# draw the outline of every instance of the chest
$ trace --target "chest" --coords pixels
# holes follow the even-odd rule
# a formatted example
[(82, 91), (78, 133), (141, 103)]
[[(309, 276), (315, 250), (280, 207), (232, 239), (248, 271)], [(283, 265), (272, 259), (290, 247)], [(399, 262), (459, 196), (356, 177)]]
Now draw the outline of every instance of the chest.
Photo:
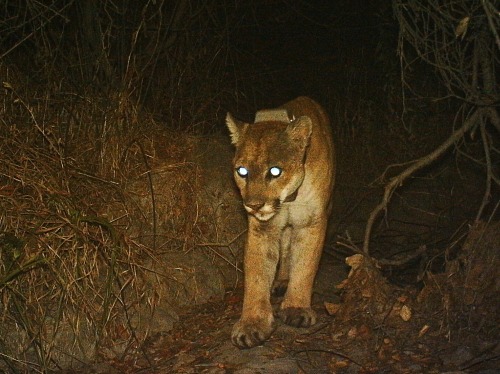
[(306, 203), (299, 201), (294, 201), (283, 206), (280, 215), (284, 215), (283, 216), (279, 225), (283, 227), (290, 226), (297, 228), (305, 227), (310, 226), (320, 218), (321, 214), (321, 209), (313, 203)]

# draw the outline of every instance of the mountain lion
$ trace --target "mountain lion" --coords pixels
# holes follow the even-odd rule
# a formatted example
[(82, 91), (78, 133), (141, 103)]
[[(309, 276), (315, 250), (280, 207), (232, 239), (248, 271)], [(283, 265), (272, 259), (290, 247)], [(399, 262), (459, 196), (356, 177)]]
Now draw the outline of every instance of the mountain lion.
[(254, 123), (244, 123), (235, 119), (228, 112), (226, 123), (236, 150), (233, 162), (235, 179), (243, 200), (244, 207), (248, 214), (248, 230), (244, 260), (245, 285), (242, 315), (239, 321), (233, 326), (232, 341), (238, 348), (249, 348), (260, 344), (269, 338), (276, 325), (270, 300), (271, 293), (284, 295), (278, 315), (285, 323), (297, 327), (308, 327), (316, 322), (316, 315), (311, 306), (312, 287), (323, 247), (328, 215), (331, 209), (331, 195), (334, 183), (335, 166), (333, 142), (328, 116), (318, 103), (306, 97), (300, 97), (278, 108), (257, 112)]

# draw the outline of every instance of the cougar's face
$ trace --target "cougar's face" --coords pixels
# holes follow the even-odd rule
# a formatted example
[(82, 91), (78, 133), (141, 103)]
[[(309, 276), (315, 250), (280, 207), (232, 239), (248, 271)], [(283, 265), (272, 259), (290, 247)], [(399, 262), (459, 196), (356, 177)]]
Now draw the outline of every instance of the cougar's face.
[(303, 181), (305, 173), (304, 169), (305, 147), (301, 146), (291, 139), (287, 130), (288, 125), (283, 123), (266, 122), (248, 125), (245, 132), (241, 136), (236, 148), (236, 153), (233, 161), (234, 169), (234, 177), (239, 188), (246, 211), (260, 221), (268, 221), (278, 213), (282, 204), (294, 200), (298, 190)]

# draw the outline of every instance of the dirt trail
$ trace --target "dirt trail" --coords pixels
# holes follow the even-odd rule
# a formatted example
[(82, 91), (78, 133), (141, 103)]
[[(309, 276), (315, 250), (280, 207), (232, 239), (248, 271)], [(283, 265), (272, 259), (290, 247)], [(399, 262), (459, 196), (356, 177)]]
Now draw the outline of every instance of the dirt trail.
[[(231, 373), (239, 374), (262, 373), (347, 373), (453, 373), (457, 374), (474, 373), (489, 374), (500, 373), (499, 367), (500, 347), (498, 341), (468, 334), (447, 339), (437, 327), (438, 319), (431, 320), (411, 302), (417, 298), (416, 290), (398, 289), (388, 284), (378, 271), (374, 271), (362, 260), (352, 267), (360, 266), (347, 277), (346, 268), (326, 253), (323, 258), (315, 287), (314, 307), (318, 314), (318, 323), (308, 329), (298, 329), (280, 324), (270, 339), (262, 346), (247, 350), (239, 350), (230, 343), (231, 326), (239, 317), (243, 293), (241, 288), (227, 293), (223, 302), (213, 302), (191, 308), (184, 314), (172, 332), (151, 338), (142, 349), (125, 360), (96, 365), (92, 371), (97, 373)], [(326, 310), (333, 305), (340, 305), (341, 309), (331, 316)], [(413, 313), (407, 321), (403, 317), (403, 304)], [(338, 296), (339, 289), (335, 285), (347, 278), (343, 283), (342, 300)]]

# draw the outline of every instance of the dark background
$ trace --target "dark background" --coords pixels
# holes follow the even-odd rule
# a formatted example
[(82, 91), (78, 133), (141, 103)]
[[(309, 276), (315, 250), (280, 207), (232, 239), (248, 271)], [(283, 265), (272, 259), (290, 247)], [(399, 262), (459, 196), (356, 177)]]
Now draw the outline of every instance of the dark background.
[[(378, 199), (384, 182), (401, 170), (405, 163), (422, 157), (436, 148), (477, 108), (493, 106), (498, 100), (496, 78), (498, 71), (498, 56), (487, 12), (484, 3), (464, 0), (443, 8), (438, 4), (407, 1), (228, 1), (124, 1), (58, 0), (49, 2), (7, 1), (0, 7), (0, 61), (4, 69), (5, 92), (30, 109), (23, 114), (41, 114), (40, 124), (46, 142), (53, 133), (65, 156), (88, 154), (87, 163), (89, 170), (100, 171), (96, 155), (103, 155), (113, 142), (124, 145), (120, 138), (146, 136), (152, 123), (169, 132), (167, 137), (176, 138), (176, 134), (207, 135), (216, 133), (227, 136), (224, 119), (228, 110), (240, 119), (251, 120), (256, 110), (279, 105), (300, 95), (310, 96), (323, 105), (330, 116), (336, 144), (339, 175), (336, 195), (340, 209), (331, 230), (341, 235), (355, 222), (363, 223)], [(460, 138), (455, 149), (435, 159), (433, 163), (410, 178), (391, 203), (396, 216), (406, 209), (409, 217), (387, 217), (388, 228), (381, 221), (379, 230), (388, 230), (374, 246), (379, 256), (415, 250), (422, 241), (442, 248), (457, 228), (480, 212), (489, 214), (495, 209), (487, 197), (498, 188), (495, 183), (485, 192), (484, 181), (489, 149), (481, 135)], [(408, 234), (407, 230), (418, 236), (412, 244), (400, 239), (400, 231)], [(466, 17), (470, 17), (470, 27), (458, 34), (457, 27)], [(499, 167), (493, 152), (488, 163), (494, 171)], [(494, 140), (498, 130), (492, 129), (486, 136)], [(397, 164), (381, 179), (381, 173), (392, 164)], [(18, 126), (33, 126), (30, 119), (25, 123), (20, 120)], [(336, 236), (332, 233), (329, 244), (334, 245)], [(85, 153), (78, 149), (84, 144), (88, 144)]]
[(168, 126), (185, 129), (195, 127), (204, 132), (221, 126), (220, 116), (228, 109), (247, 115), (259, 107), (277, 105), (299, 95), (310, 95), (327, 107), (351, 94), (366, 94), (375, 102), (383, 100), (384, 85), (391, 84), (391, 76), (398, 77), (396, 51), (398, 30), (389, 1), (249, 1), (158, 2), (138, 1), (103, 2), (66, 0), (43, 3), (7, 1), (1, 8), (0, 40), (2, 61), (16, 64), (30, 82), (43, 85), (57, 83), (60, 91), (91, 92), (101, 97), (114, 93), (130, 96), (132, 103), (156, 115)]
[[(140, 137), (152, 123), (168, 131), (170, 139), (181, 133), (201, 136), (215, 133), (227, 136), (224, 119), (228, 110), (241, 119), (250, 120), (257, 109), (277, 106), (299, 95), (310, 96), (322, 104), (330, 115), (336, 144), (339, 175), (336, 195), (343, 210), (334, 224), (336, 233), (343, 233), (349, 226), (347, 218), (364, 221), (377, 200), (384, 182), (401, 170), (406, 163), (424, 156), (436, 148), (478, 108), (488, 108), (470, 134), (456, 141), (454, 149), (436, 158), (430, 165), (414, 174), (400, 191), (414, 197), (409, 200), (402, 196), (399, 206), (413, 210), (410, 221), (399, 217), (402, 231), (416, 226), (418, 235), (425, 235), (424, 242), (441, 243), (468, 219), (494, 212), (491, 196), (497, 191), (498, 158), (495, 151), (498, 128), (497, 104), (498, 39), (492, 31), (497, 23), (491, 3), (464, 0), (442, 7), (439, 3), (407, 1), (214, 1), (127, 1), (56, 0), (48, 2), (28, 1), (7, 1), (1, 6), (0, 43), (5, 93), (24, 106), (28, 122), (19, 121), (18, 126), (29, 128), (39, 110), (42, 116), (34, 126), (44, 134), (42, 142), (57, 143), (64, 155), (81, 154), (91, 155), (86, 164), (97, 172), (99, 163), (107, 167), (105, 162), (92, 159), (93, 155), (103, 155), (110, 144), (121, 145), (120, 137)], [(377, 249), (382, 256), (408, 244), (391, 242)], [(396, 164), (383, 178), (377, 179), (388, 166)], [(425, 188), (426, 192), (411, 192), (413, 188)], [(87, 143), (87, 149), (83, 154), (78, 147)], [(367, 201), (364, 190), (373, 188)], [(495, 126), (484, 126), (489, 117)], [(418, 248), (421, 238), (409, 248)], [(468, 28), (459, 27), (465, 21)]]
[[(10, 0), (0, 2), (0, 301), (0, 372), (52, 372), (78, 365), (86, 373), (96, 358), (114, 363), (120, 372), (153, 367), (146, 350), (160, 354), (166, 365), (181, 360), (193, 341), (199, 343), (201, 364), (213, 350), (203, 343), (227, 343), (232, 358), (229, 329), (239, 313), (242, 276), (241, 264), (246, 226), (243, 208), (231, 176), (232, 149), (224, 120), (228, 110), (238, 119), (252, 120), (256, 110), (280, 105), (302, 94), (319, 101), (330, 116), (336, 150), (337, 175), (332, 217), (319, 276), (324, 282), (324, 301), (347, 291), (335, 287), (337, 268), (368, 243), (364, 258), (376, 278), (357, 278), (343, 302), (345, 321), (329, 321), (325, 339), (310, 338), (322, 345), (311, 350), (293, 337), (301, 353), (324, 352), (318, 361), (325, 366), (341, 357), (355, 360), (400, 373), (416, 359), (420, 366), (412, 372), (468, 370), (471, 357), (497, 358), (498, 325), (498, 241), (500, 149), (499, 82), (500, 21), (494, 0), (343, 0), (301, 1), (191, 0)], [(194, 337), (184, 340), (167, 333), (188, 307), (211, 299), (230, 314), (191, 311), (197, 323), (189, 323)], [(401, 300), (419, 303), (430, 314), (416, 314), (412, 329), (390, 310)], [(421, 166), (394, 185), (373, 223), (369, 241), (365, 240), (370, 215), (382, 200), (388, 184), (415, 164)], [(443, 368), (443, 343), (456, 343), (457, 349)], [(437, 338), (422, 345), (420, 330), (431, 324), (427, 337)], [(217, 357), (206, 370), (221, 368)], [(365, 297), (368, 283), (373, 294), (385, 297)], [(259, 347), (255, 357), (258, 364), (263, 358)], [(386, 324), (394, 316), (396, 329)], [(470, 347), (478, 347), (478, 355), (471, 355)]]

